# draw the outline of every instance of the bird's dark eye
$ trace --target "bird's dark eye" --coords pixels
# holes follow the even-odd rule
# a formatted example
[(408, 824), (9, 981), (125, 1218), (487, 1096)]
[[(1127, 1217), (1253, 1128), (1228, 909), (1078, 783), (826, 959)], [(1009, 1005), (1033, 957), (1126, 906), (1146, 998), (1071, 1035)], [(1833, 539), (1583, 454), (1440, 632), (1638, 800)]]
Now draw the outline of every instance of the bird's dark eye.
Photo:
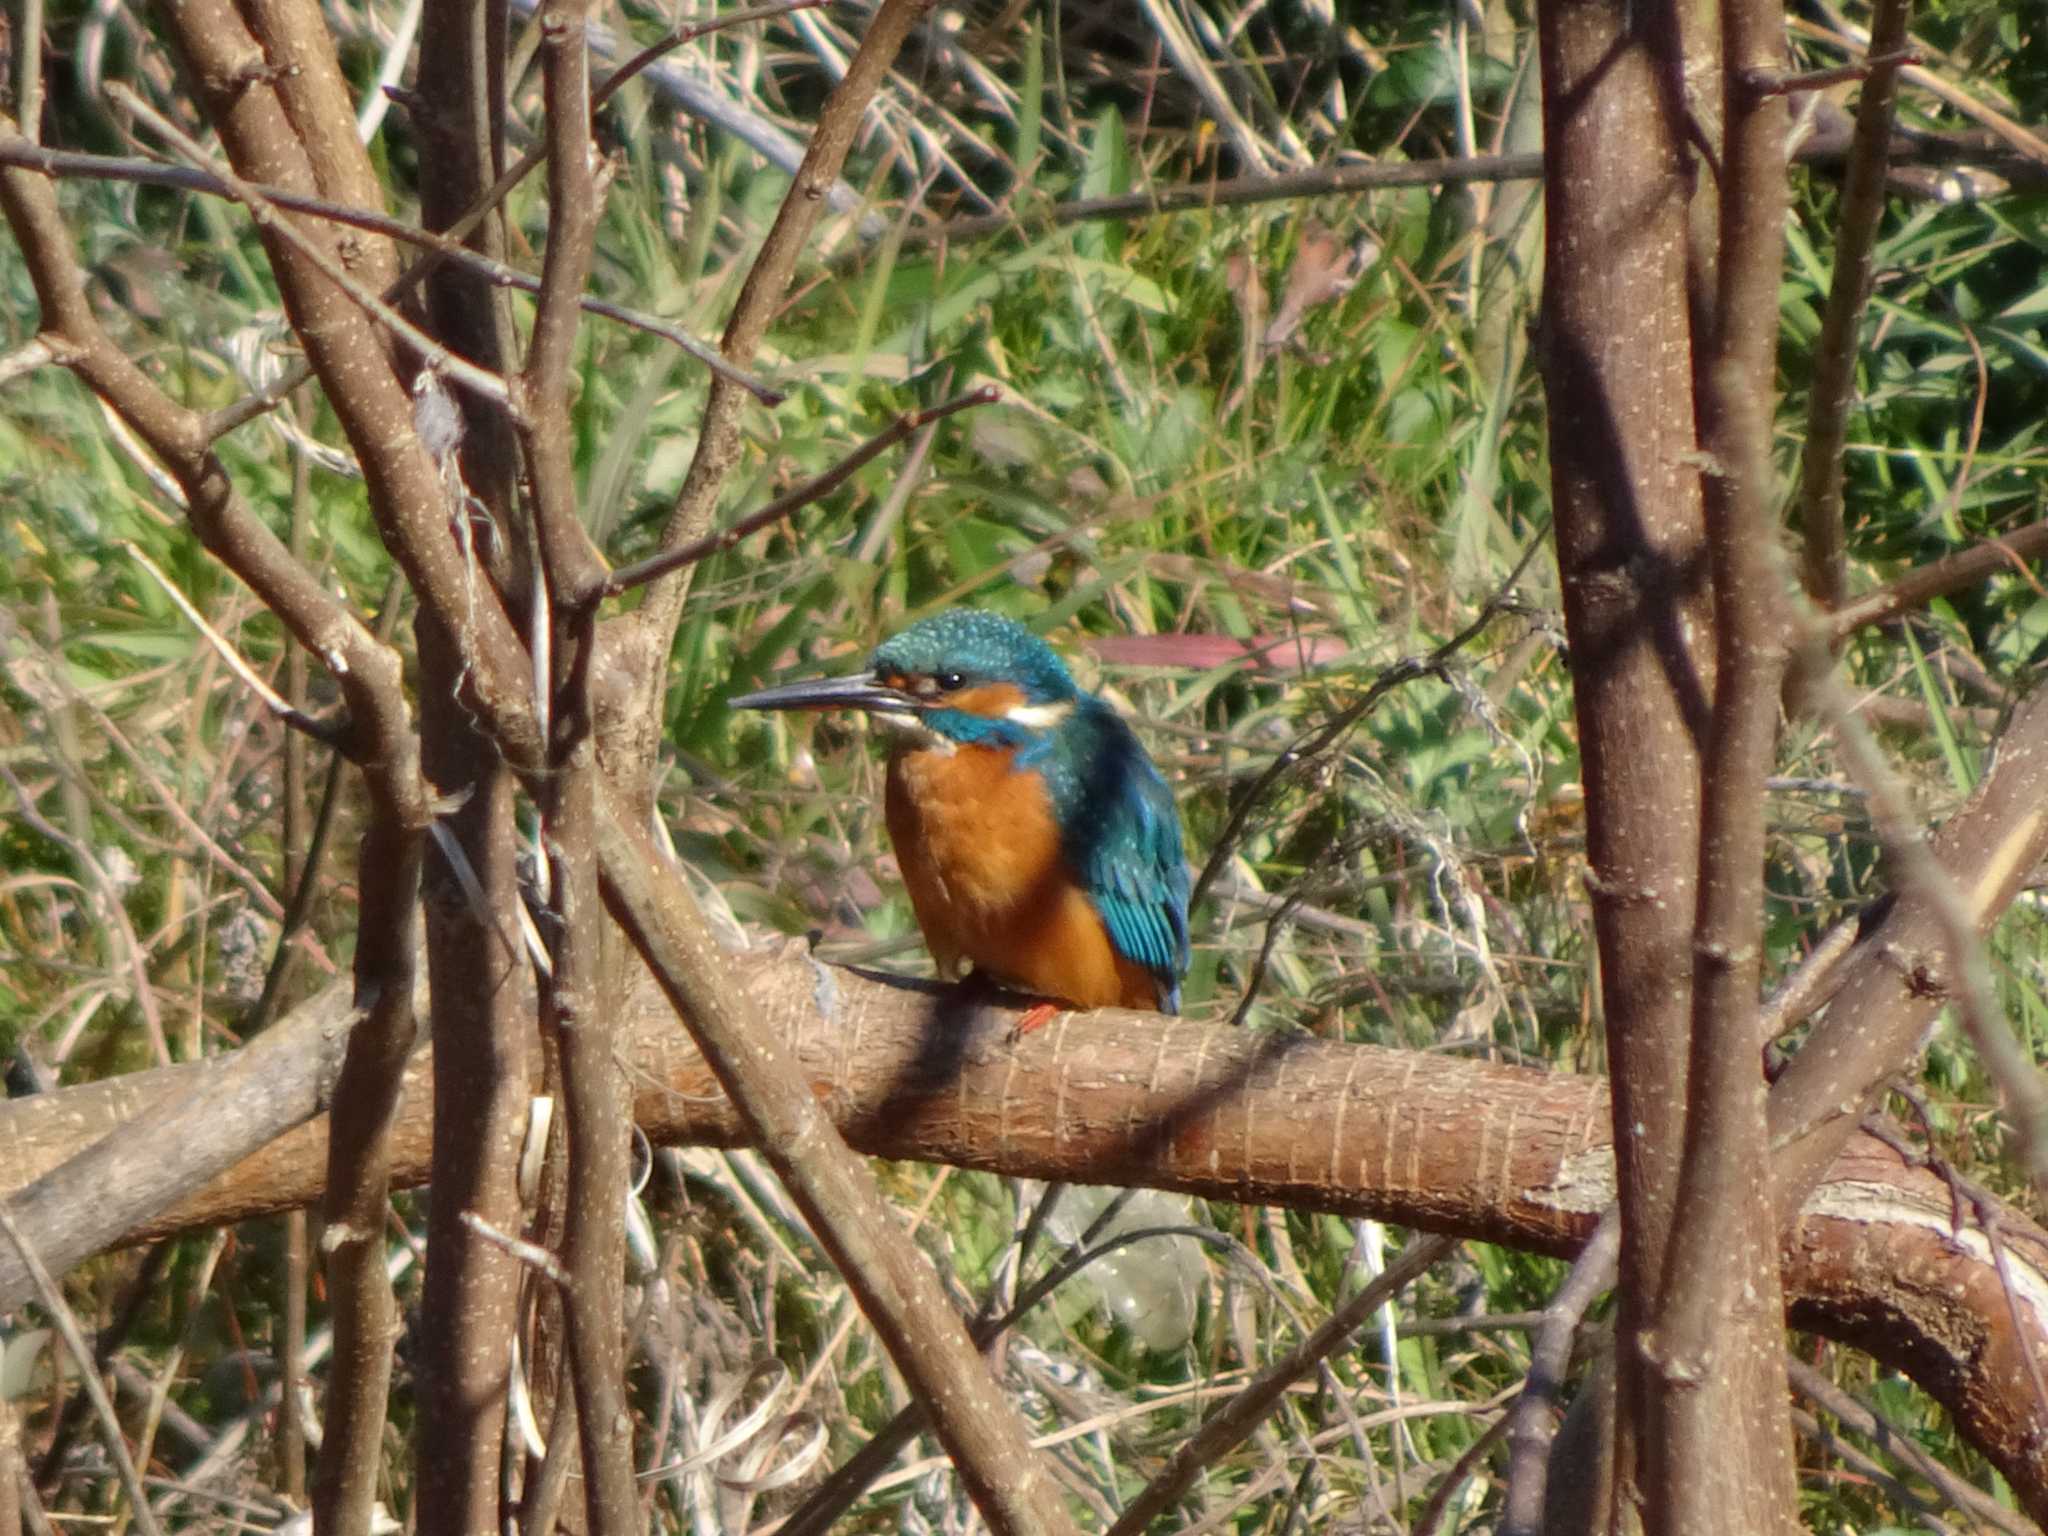
[(965, 684), (965, 677), (959, 672), (953, 671), (936, 674), (935, 681), (940, 691), (951, 692), (959, 690)]

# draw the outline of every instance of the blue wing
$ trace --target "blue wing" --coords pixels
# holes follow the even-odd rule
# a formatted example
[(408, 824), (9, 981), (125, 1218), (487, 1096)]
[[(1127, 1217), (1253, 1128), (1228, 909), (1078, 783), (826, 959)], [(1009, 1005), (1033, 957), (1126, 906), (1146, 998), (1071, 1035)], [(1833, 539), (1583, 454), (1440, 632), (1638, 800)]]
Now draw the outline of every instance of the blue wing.
[(1150, 972), (1158, 982), (1162, 1012), (1178, 1012), (1181, 980), (1189, 961), (1188, 878), (1180, 821), (1171, 791), (1128, 727), (1107, 705), (1089, 697), (1075, 740), (1076, 750), (1055, 776), (1055, 796), (1068, 799), (1062, 818), (1067, 853), (1093, 899), (1115, 949)]

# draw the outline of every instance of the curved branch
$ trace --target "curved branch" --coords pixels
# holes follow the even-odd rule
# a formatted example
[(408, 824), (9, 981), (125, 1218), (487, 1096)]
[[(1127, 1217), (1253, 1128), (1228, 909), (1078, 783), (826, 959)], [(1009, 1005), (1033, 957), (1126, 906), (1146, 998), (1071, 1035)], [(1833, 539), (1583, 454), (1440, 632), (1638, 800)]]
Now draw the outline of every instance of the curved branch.
[[(1021, 1175), (1168, 1188), (1219, 1199), (1334, 1211), (1556, 1255), (1575, 1254), (1615, 1193), (1606, 1086), (1601, 1080), (1122, 1012), (1065, 1016), (1012, 1046), (1009, 1014), (959, 1005), (950, 993), (819, 965), (795, 944), (729, 959), (773, 1049), (794, 1053), (819, 1101), (858, 1151)], [(1921, 1383), (2010, 1482), (2037, 1520), (2048, 1515), (2048, 1432), (2020, 1364), (2027, 1349), (2048, 1349), (2048, 1234), (2011, 1211), (1999, 1217), (2019, 1301), (2016, 1321), (1981, 1233), (1952, 1231), (1947, 1186), (1866, 1136), (1845, 1149), (1783, 1242), (1790, 1321), (1869, 1350)], [(655, 1142), (740, 1144), (745, 1129), (650, 980), (637, 974), (620, 1003), (617, 1046), (633, 1080), (636, 1120)], [(0, 1104), (0, 1180), (33, 1178), (169, 1096), (210, 1103), (227, 1058)], [(91, 1251), (315, 1201), (323, 1184), (325, 1123), (311, 1122), (146, 1218), (93, 1234)], [(393, 1185), (423, 1183), (431, 1154), (432, 1058), (415, 1057), (390, 1139)], [(117, 1135), (125, 1157), (156, 1162), (191, 1151)]]

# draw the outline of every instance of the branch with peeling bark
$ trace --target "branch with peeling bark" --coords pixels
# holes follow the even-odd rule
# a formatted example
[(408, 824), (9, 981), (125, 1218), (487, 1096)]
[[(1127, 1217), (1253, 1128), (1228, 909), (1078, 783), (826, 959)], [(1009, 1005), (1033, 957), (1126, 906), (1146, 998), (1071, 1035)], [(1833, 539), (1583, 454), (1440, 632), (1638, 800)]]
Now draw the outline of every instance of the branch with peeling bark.
[[(787, 1053), (852, 1146), (875, 1156), (935, 1160), (1012, 1175), (1169, 1188), (1210, 1198), (1340, 1212), (1557, 1255), (1574, 1254), (1614, 1194), (1606, 1085), (1596, 1079), (1126, 1013), (1067, 1015), (1016, 1045), (1006, 1038), (1015, 1015), (963, 1002), (949, 991), (821, 968), (794, 944), (723, 960), (761, 1026), (761, 1048)], [(1953, 1230), (1947, 1185), (1866, 1137), (1847, 1146), (1783, 1241), (1789, 1316), (1797, 1325), (1871, 1349), (1924, 1384), (2009, 1480), (2038, 1520), (2048, 1515), (2048, 1431), (2019, 1363), (2026, 1348), (2048, 1346), (2048, 1318), (2033, 1300), (2048, 1281), (2048, 1235), (2011, 1211), (2000, 1219), (2022, 1282), (2017, 1322), (1981, 1233)], [(620, 1002), (618, 1045), (633, 1085), (634, 1119), (656, 1143), (744, 1144), (748, 1131), (650, 979), (639, 973)], [(110, 1134), (131, 1158), (164, 1156), (138, 1147), (119, 1127), (163, 1097), (207, 1097), (212, 1065), (152, 1072), (0, 1105), (0, 1166), (34, 1176)], [(324, 1121), (305, 1125), (127, 1232), (101, 1232), (95, 1247), (138, 1240), (318, 1199), (323, 1179)], [(413, 1060), (391, 1139), (394, 1183), (419, 1184), (430, 1168), (433, 1059), (424, 1053)]]

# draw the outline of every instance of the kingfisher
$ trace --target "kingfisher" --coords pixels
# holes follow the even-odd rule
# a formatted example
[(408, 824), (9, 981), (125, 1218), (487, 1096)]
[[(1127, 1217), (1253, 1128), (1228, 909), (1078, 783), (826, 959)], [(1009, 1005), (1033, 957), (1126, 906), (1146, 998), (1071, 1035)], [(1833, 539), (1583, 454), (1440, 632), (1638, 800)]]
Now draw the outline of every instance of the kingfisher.
[[(1059, 655), (1021, 624), (992, 612), (957, 608), (916, 622), (882, 643), (856, 675), (793, 682), (736, 697), (732, 707), (770, 710), (851, 708), (862, 711), (890, 737), (885, 821), (918, 923), (942, 977), (958, 979), (966, 966), (1011, 989), (1080, 1009), (1113, 1006), (1176, 1013), (1189, 956), (1188, 881), (1179, 816), (1169, 787), (1128, 725), (1108, 703), (1078, 687)], [(1044, 1022), (1055, 1010), (1041, 1002), (1018, 1029)]]

